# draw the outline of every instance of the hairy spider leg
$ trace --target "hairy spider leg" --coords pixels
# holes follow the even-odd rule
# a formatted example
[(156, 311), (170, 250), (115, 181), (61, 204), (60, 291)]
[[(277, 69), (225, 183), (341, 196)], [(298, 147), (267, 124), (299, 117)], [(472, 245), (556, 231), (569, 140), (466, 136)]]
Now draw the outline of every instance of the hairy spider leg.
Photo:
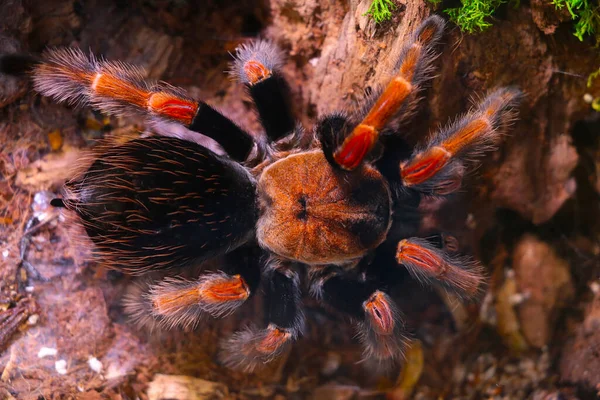
[(254, 146), (254, 141), (250, 135), (206, 103), (192, 99), (183, 90), (164, 83), (152, 83), (145, 80), (143, 70), (135, 66), (121, 62), (114, 62), (98, 59), (92, 55), (87, 56), (79, 49), (62, 48), (48, 50), (43, 56), (44, 61), (37, 64), (32, 70), (34, 85), (37, 91), (60, 102), (65, 102), (75, 105), (90, 105), (99, 110), (115, 115), (124, 115), (135, 113), (161, 118), (177, 122), (189, 129), (207, 136), (219, 143), (235, 161), (245, 161)]
[(289, 103), (289, 86), (280, 72), (284, 58), (279, 48), (272, 42), (265, 40), (261, 40), (240, 46), (236, 50), (235, 59), (232, 65), (231, 74), (246, 86), (255, 104), (262, 124), (269, 141), (277, 141), (295, 130), (296, 122)]
[[(454, 292), (464, 298), (473, 298), (478, 294), (484, 281), (484, 277), (480, 265), (470, 258), (457, 255), (451, 255), (423, 238), (412, 237), (400, 241), (397, 246), (396, 257), (397, 262), (405, 267), (413, 277), (422, 283), (427, 284), (436, 283)], [(441, 246), (453, 246), (443, 242)]]
[(260, 282), (260, 274), (259, 253), (255, 247), (243, 247), (226, 255), (219, 266), (219, 271), (202, 273), (198, 278), (191, 279), (166, 277), (156, 284), (151, 284), (141, 295), (129, 296), (126, 302), (126, 311), (133, 319), (141, 325), (151, 325), (155, 324), (168, 329), (175, 327), (195, 327), (208, 315), (215, 318), (225, 317), (236, 311), (250, 296), (256, 292)]
[(402, 316), (395, 303), (379, 284), (371, 281), (362, 281), (344, 274), (339, 268), (326, 269), (312, 274), (310, 292), (319, 300), (350, 316), (355, 321), (358, 337), (364, 347), (364, 360), (373, 359), (383, 363), (391, 361), (402, 357), (407, 343)]
[(455, 191), (460, 187), (465, 170), (464, 161), (474, 159), (482, 155), (486, 151), (492, 150), (499, 139), (504, 129), (513, 121), (516, 116), (515, 108), (521, 93), (515, 88), (502, 88), (496, 90), (487, 96), (477, 107), (449, 126), (433, 135), (432, 139), (423, 147), (416, 149), (408, 160), (400, 163), (400, 173), (403, 185), (425, 193), (444, 195)]
[(431, 16), (424, 21), (413, 35), (412, 39), (404, 48), (399, 59), (395, 75), (381, 93), (366, 115), (362, 120), (333, 152), (333, 158), (338, 166), (346, 170), (353, 170), (362, 162), (375, 145), (380, 133), (384, 128), (403, 107), (407, 99), (419, 89), (419, 85), (430, 77), (430, 67), (432, 60), (439, 54), (433, 50), (442, 35), (444, 24), (443, 18), (436, 16)]
[(263, 286), (265, 294), (265, 306), (266, 328), (249, 327), (236, 333), (221, 343), (220, 360), (228, 367), (250, 372), (281, 355), (289, 345), (302, 334), (305, 321), (302, 309), (301, 298), (300, 278), (290, 262), (279, 262), (271, 260), (265, 268), (263, 274)]

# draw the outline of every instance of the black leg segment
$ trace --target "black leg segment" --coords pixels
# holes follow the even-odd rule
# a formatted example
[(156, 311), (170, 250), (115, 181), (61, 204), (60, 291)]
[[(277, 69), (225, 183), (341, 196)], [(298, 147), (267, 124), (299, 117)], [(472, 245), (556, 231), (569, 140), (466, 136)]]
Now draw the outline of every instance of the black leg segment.
[(237, 161), (245, 161), (251, 152), (254, 145), (254, 141), (250, 134), (246, 132), (229, 119), (204, 102), (199, 102), (197, 112), (191, 123), (187, 128), (191, 130), (202, 134), (211, 138), (221, 145), (231, 158)]

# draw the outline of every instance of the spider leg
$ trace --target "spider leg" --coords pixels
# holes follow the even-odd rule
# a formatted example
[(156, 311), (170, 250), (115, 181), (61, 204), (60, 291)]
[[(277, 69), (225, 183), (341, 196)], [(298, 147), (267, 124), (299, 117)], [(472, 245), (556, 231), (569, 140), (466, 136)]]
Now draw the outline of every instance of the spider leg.
[[(43, 56), (43, 61), (36, 64), (32, 70), (34, 85), (37, 91), (58, 101), (76, 105), (89, 105), (101, 111), (116, 115), (124, 115), (135, 113), (177, 122), (189, 129), (207, 136), (219, 143), (234, 160), (243, 161), (247, 158), (254, 146), (254, 141), (251, 136), (226, 117), (204, 102), (191, 99), (183, 89), (174, 87), (164, 83), (153, 83), (145, 81), (143, 70), (135, 66), (120, 62), (112, 62), (96, 58), (92, 55), (86, 56), (81, 50), (64, 48), (48, 50)], [(0, 66), (5, 64), (11, 66), (15, 63), (0, 62)], [(5, 72), (10, 72), (11, 68), (5, 68)]]
[(404, 185), (424, 193), (447, 195), (460, 187), (465, 170), (465, 165), (464, 161), (481, 156), (484, 152), (492, 149), (497, 142), (503, 130), (515, 117), (515, 110), (520, 94), (518, 90), (510, 88), (501, 88), (488, 95), (478, 106), (455, 123), (435, 134), (426, 146), (416, 150), (408, 160), (400, 164), (400, 174)]
[(301, 293), (299, 276), (290, 263), (279, 263), (271, 260), (265, 269), (263, 280), (264, 284), (266, 327), (262, 329), (250, 327), (235, 333), (221, 344), (220, 360), (228, 367), (250, 372), (281, 355), (286, 348), (302, 333), (304, 325), (304, 317), (301, 305)]
[(411, 40), (404, 48), (399, 59), (394, 77), (390, 81), (359, 124), (345, 137), (344, 132), (324, 143), (324, 152), (331, 152), (336, 165), (346, 170), (353, 170), (362, 162), (375, 145), (382, 130), (406, 105), (407, 100), (413, 98), (420, 85), (430, 77), (431, 62), (438, 55), (433, 49), (441, 37), (444, 26), (444, 20), (438, 16), (431, 16), (424, 21), (412, 36)]
[(289, 87), (280, 71), (284, 58), (282, 52), (273, 42), (261, 40), (237, 48), (231, 71), (234, 76), (246, 86), (255, 104), (261, 121), (269, 141), (277, 141), (295, 130), (296, 123), (289, 102)]
[(371, 281), (362, 281), (345, 275), (339, 270), (326, 270), (314, 273), (311, 284), (311, 292), (316, 298), (348, 315), (355, 321), (358, 336), (364, 347), (364, 358), (369, 359), (373, 358), (381, 362), (391, 361), (402, 356), (407, 343), (401, 314), (393, 300), (382, 289), (379, 284)]
[(451, 255), (424, 239), (412, 237), (400, 241), (397, 246), (396, 259), (398, 263), (404, 265), (412, 276), (424, 283), (437, 283), (465, 298), (470, 298), (475, 296), (481, 288), (484, 278), (480, 265), (468, 258), (456, 255)]
[(152, 327), (157, 324), (168, 329), (178, 326), (184, 328), (191, 327), (195, 328), (203, 318), (209, 315), (215, 318), (225, 317), (236, 311), (258, 288), (260, 281), (260, 270), (256, 250), (251, 248), (242, 248), (226, 255), (223, 261), (222, 270), (215, 272), (207, 272), (195, 279), (165, 277), (160, 283), (148, 285), (141, 288), (141, 293), (134, 292), (127, 296), (125, 303), (125, 312), (137, 323), (142, 326)]

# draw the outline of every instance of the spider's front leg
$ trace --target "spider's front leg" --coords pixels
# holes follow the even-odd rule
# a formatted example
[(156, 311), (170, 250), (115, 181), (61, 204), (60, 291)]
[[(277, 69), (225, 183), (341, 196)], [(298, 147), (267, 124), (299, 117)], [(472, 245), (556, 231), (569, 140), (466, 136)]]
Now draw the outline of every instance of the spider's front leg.
[(334, 117), (332, 122), (326, 118), (317, 128), (317, 133), (321, 141), (324, 152), (330, 162), (346, 170), (353, 170), (360, 165), (375, 145), (382, 130), (399, 114), (407, 111), (420, 87), (431, 75), (431, 63), (437, 55), (434, 49), (442, 34), (444, 26), (444, 20), (438, 16), (431, 16), (425, 20), (413, 35), (410, 41), (404, 48), (401, 53), (394, 76), (379, 96), (358, 125), (348, 134), (347, 126), (343, 126), (336, 120), (340, 117)]
[(239, 369), (250, 372), (281, 355), (286, 348), (303, 332), (304, 324), (304, 315), (302, 311), (300, 281), (298, 274), (291, 263), (271, 260), (267, 265), (263, 274), (265, 297), (265, 308), (266, 328), (261, 329), (250, 327), (235, 333), (221, 344), (220, 358), (223, 363), (230, 368)]
[(407, 338), (404, 333), (404, 327), (401, 314), (394, 302), (376, 282), (362, 281), (352, 277), (345, 276), (343, 272), (336, 269), (326, 269), (313, 272), (311, 287), (311, 292), (316, 298), (348, 315), (355, 321), (358, 336), (364, 347), (364, 359), (372, 358), (380, 362), (387, 362), (402, 357), (407, 343)]
[(232, 75), (246, 86), (255, 104), (262, 124), (269, 141), (274, 142), (293, 132), (296, 125), (289, 102), (289, 87), (280, 70), (283, 64), (283, 55), (274, 43), (266, 40), (262, 40), (241, 46), (237, 49), (231, 71)]
[(479, 157), (486, 151), (491, 150), (498, 141), (503, 131), (514, 119), (516, 115), (515, 109), (521, 94), (516, 88), (501, 88), (488, 95), (477, 107), (450, 126), (434, 134), (429, 142), (423, 147), (416, 149), (408, 160), (400, 164), (400, 173), (404, 186), (426, 194), (446, 195), (453, 192), (460, 188), (465, 170), (464, 161)]
[(68, 48), (46, 50), (41, 59), (21, 54), (0, 55), (0, 73), (19, 74), (23, 69), (30, 70), (33, 78), (35, 89), (42, 94), (53, 98), (58, 101), (76, 105), (90, 105), (94, 108), (116, 116), (134, 113), (177, 122), (190, 130), (210, 137), (222, 146), (232, 159), (244, 162), (253, 148), (254, 141), (250, 135), (212, 107), (204, 102), (191, 99), (183, 89), (174, 87), (165, 83), (148, 82), (144, 78), (145, 73), (141, 68), (121, 62), (112, 62), (97, 58), (93, 55), (86, 56), (81, 50)]

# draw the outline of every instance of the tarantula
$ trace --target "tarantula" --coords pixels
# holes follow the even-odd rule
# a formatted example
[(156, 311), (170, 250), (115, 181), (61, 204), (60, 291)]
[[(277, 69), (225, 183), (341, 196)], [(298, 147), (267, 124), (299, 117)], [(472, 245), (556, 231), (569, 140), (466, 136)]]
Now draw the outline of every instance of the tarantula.
[[(479, 266), (470, 259), (448, 253), (438, 242), (416, 237), (419, 227), (419, 201), (425, 196), (446, 196), (456, 191), (473, 160), (494, 147), (506, 126), (514, 119), (519, 91), (510, 87), (495, 90), (469, 112), (413, 149), (405, 143), (397, 126), (412, 112), (420, 90), (432, 74), (432, 62), (437, 56), (436, 46), (443, 34), (444, 20), (434, 15), (421, 24), (404, 47), (388, 84), (367, 97), (364, 108), (351, 115), (340, 113), (320, 117), (311, 134), (306, 134), (293, 117), (288, 97), (288, 87), (281, 73), (282, 53), (268, 40), (238, 47), (231, 73), (248, 88), (265, 131), (263, 136), (252, 136), (206, 103), (189, 98), (182, 90), (163, 83), (147, 83), (138, 67), (102, 60), (73, 49), (51, 49), (31, 69), (36, 90), (61, 102), (89, 106), (117, 116), (132, 112), (177, 122), (187, 128), (189, 135), (147, 136), (121, 143), (109, 142), (100, 146), (86, 166), (67, 184), (62, 197), (51, 204), (71, 210), (81, 222), (104, 264), (131, 274), (196, 265), (222, 255), (227, 261), (215, 271), (205, 271), (194, 279), (170, 277), (151, 284), (141, 305), (129, 305), (139, 320), (155, 320), (166, 326), (196, 324), (205, 315), (221, 317), (232, 313), (262, 287), (266, 297), (265, 327), (241, 330), (222, 343), (221, 359), (226, 365), (251, 370), (275, 358), (304, 331), (300, 271), (306, 269), (311, 295), (350, 316), (355, 322), (367, 358), (383, 361), (400, 357), (406, 342), (401, 314), (387, 292), (395, 283), (394, 276), (376, 260), (388, 255), (420, 281), (436, 283), (467, 298), (474, 296), (484, 280)], [(217, 142), (226, 154), (219, 154), (197, 143), (197, 132)]]

